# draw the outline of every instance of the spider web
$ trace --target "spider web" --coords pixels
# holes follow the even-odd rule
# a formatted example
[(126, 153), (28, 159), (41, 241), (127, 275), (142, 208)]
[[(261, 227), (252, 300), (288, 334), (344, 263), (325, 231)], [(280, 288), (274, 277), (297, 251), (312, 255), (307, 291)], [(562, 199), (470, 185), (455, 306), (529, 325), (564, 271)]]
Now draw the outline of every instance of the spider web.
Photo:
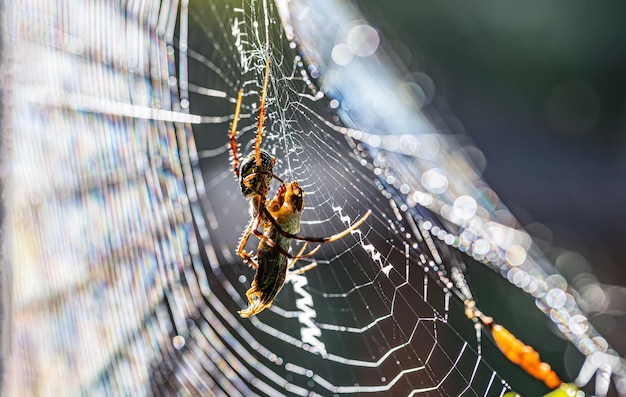
[[(229, 331), (238, 336), (235, 346), (224, 345), (224, 349), (251, 351), (256, 359), (246, 367), (259, 379), (252, 390), (270, 395), (288, 392), (295, 395), (320, 394), (362, 395), (434, 394), (498, 395), (505, 389), (501, 380), (448, 324), (449, 298), (438, 286), (434, 288), (424, 269), (436, 272), (416, 224), (403, 218), (392, 197), (380, 192), (388, 189), (371, 177), (375, 171), (370, 154), (336, 130), (330, 103), (316, 88), (309, 75), (303, 73), (302, 59), (282, 36), (282, 27), (272, 4), (257, 2), (249, 9), (233, 9), (190, 12), (193, 19), (202, 27), (218, 25), (226, 18), (235, 38), (226, 37), (210, 60), (190, 53), (191, 113), (213, 112), (215, 108), (204, 104), (205, 87), (194, 83), (194, 74), (212, 82), (210, 75), (228, 74), (219, 79), (228, 86), (218, 89), (227, 93), (225, 114), (232, 114), (238, 86), (244, 88), (243, 116), (239, 124), (242, 154), (250, 153), (256, 134), (256, 117), (265, 59), (270, 56), (270, 81), (268, 92), (266, 128), (262, 146), (277, 158), (276, 173), (286, 181), (297, 180), (307, 193), (301, 233), (305, 235), (328, 236), (339, 232), (371, 208), (374, 213), (359, 230), (336, 242), (325, 244), (315, 256), (318, 268), (291, 278), (270, 309), (242, 323), (235, 312), (247, 304), (244, 294), (254, 273), (234, 255), (234, 244), (248, 221), (247, 203), (242, 198), (229, 165), (227, 150), (214, 154), (227, 145), (228, 122), (194, 127), (194, 132), (200, 153), (206, 200), (200, 200), (206, 221), (205, 247), (210, 247), (208, 275), (210, 290), (227, 309), (221, 315), (205, 319), (208, 323), (241, 324), (242, 329)], [(228, 71), (214, 66), (224, 54), (228, 55)], [(230, 381), (223, 389), (227, 396), (237, 392), (237, 385)]]
[[(348, 68), (333, 67), (329, 45), (364, 24), (351, 10), (332, 4), (253, 2), (86, 2), (84, 6), (42, 1), (26, 5), (5, 5), (4, 20), (13, 21), (6, 42), (4, 85), (12, 112), (3, 121), (7, 127), (3, 144), (15, 165), (6, 185), (9, 239), (3, 255), (12, 267), (3, 271), (3, 311), (3, 344), (6, 372), (4, 388), (7, 394), (170, 395), (502, 395), (519, 376), (518, 389), (531, 379), (520, 370), (508, 367), (488, 337), (479, 344), (473, 323), (464, 316), (462, 300), (477, 291), (451, 277), (457, 271), (483, 275), (477, 262), (488, 264), (524, 288), (572, 341), (599, 338), (590, 327), (574, 333), (568, 320), (580, 314), (560, 277), (552, 271), (473, 168), (466, 153), (472, 151), (449, 135), (437, 134), (425, 115), (406, 105), (414, 100), (410, 92), (393, 89), (393, 76), (369, 57), (355, 58)], [(371, 209), (368, 221), (344, 238), (323, 245), (313, 258), (299, 260), (299, 267), (315, 261), (317, 268), (289, 279), (271, 308), (245, 321), (238, 316), (254, 273), (234, 252), (249, 217), (248, 205), (241, 195), (229, 161), (227, 133), (240, 87), (244, 92), (239, 130), (240, 156), (252, 152), (262, 79), (267, 58), (271, 66), (262, 147), (277, 158), (275, 172), (285, 181), (297, 180), (307, 193), (300, 235), (327, 236), (340, 232)], [(546, 390), (532, 385), (520, 392), (531, 395)], [(372, 43), (365, 42), (355, 49), (366, 51)], [(247, 249), (257, 250), (253, 236)], [(85, 15), (79, 22), (69, 15)]]
[[(321, 266), (290, 281), (267, 314), (251, 319), (255, 339), (274, 337), (258, 347), (290, 363), (280, 378), (293, 379), (311, 377), (306, 388), (313, 393), (464, 394), (497, 394), (508, 387), (476, 353), (475, 337), (470, 320), (451, 328), (449, 319), (459, 317), (459, 301), (450, 306), (451, 293), (464, 298), (451, 281), (450, 268), (465, 269), (464, 259), (447, 246), (468, 252), (474, 240), (477, 248), (488, 241), (471, 235), (470, 218), (463, 213), (464, 202), (481, 207), (474, 219), (483, 224), (488, 233), (505, 233), (519, 245), (507, 241), (499, 257), (496, 247), (470, 252), (479, 261), (500, 263), (503, 274), (525, 260), (510, 266), (505, 259), (520, 251), (531, 253), (529, 237), (506, 226), (506, 221), (489, 214), (512, 218), (482, 181), (465, 154), (475, 148), (458, 146), (453, 139), (431, 133), (433, 126), (421, 115), (401, 103), (408, 93), (390, 91), (392, 77), (378, 65), (353, 62), (352, 68), (334, 68), (329, 60), (332, 46), (326, 48), (318, 43), (331, 42), (356, 25), (345, 15), (316, 14), (310, 6), (292, 2), (290, 10), (283, 8), (282, 26), (271, 3), (257, 2), (251, 7), (233, 8), (230, 19), (232, 37), (217, 45), (222, 52), (231, 52), (232, 75), (224, 79), (231, 114), (238, 87), (244, 87), (244, 117), (239, 123), (242, 156), (250, 152), (256, 135), (256, 117), (265, 59), (271, 58), (267, 122), (262, 146), (278, 159), (277, 172), (286, 181), (297, 179), (307, 193), (302, 234), (326, 236), (339, 232), (370, 208), (374, 215), (353, 236), (324, 246), (314, 259)], [(237, 303), (232, 313), (246, 305), (244, 294), (254, 273), (233, 256), (233, 243), (248, 221), (245, 206), (227, 164), (226, 122), (219, 127), (194, 128), (208, 201), (203, 201), (211, 244), (215, 248), (215, 275), (219, 283), (211, 289), (216, 295), (225, 284), (224, 299)], [(192, 13), (200, 27), (219, 24), (227, 12)], [(290, 36), (292, 14), (304, 39), (290, 42), (283, 37), (283, 28)], [(200, 75), (225, 73), (212, 59), (199, 67), (209, 69)], [(342, 8), (329, 3), (320, 7), (342, 13)], [(194, 99), (199, 113), (211, 108)], [(309, 353), (290, 352), (290, 347), (303, 349)], [(363, 131), (384, 131), (389, 135), (377, 135)], [(319, 86), (334, 99), (328, 99), (318, 90)], [(223, 202), (241, 203), (224, 208)], [(227, 270), (217, 264), (231, 263)], [(528, 291), (540, 289), (536, 282)], [(470, 198), (483, 196), (482, 203)], [(198, 86), (197, 95), (207, 92)], [(358, 129), (347, 129), (342, 122)], [(306, 39), (315, 44), (306, 47)]]

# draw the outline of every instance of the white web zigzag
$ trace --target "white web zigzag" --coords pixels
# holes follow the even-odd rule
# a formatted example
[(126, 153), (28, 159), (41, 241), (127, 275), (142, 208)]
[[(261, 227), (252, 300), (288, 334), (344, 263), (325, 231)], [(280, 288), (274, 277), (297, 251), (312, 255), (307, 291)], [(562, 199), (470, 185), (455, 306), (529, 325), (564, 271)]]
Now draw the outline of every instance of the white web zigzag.
[[(369, 254), (373, 261), (377, 263), (384, 274), (388, 276), (393, 266), (389, 264), (385, 266), (382, 259), (382, 255), (371, 243), (366, 245), (365, 241), (365, 237), (362, 231), (358, 228), (350, 232), (353, 235), (358, 235), (359, 242), (364, 251)], [(348, 226), (352, 225), (350, 217), (344, 214), (342, 206), (332, 206), (333, 211), (337, 212), (339, 216), (341, 221)]]
[(314, 308), (312, 297), (304, 288), (308, 283), (306, 275), (294, 275), (289, 278), (293, 285), (294, 292), (300, 296), (296, 301), (296, 307), (299, 309), (297, 317), (301, 326), (300, 330), (302, 342), (311, 346), (311, 350), (316, 351), (324, 357), (327, 353), (325, 345), (319, 338), (321, 335), (321, 330), (314, 321), (317, 314)]

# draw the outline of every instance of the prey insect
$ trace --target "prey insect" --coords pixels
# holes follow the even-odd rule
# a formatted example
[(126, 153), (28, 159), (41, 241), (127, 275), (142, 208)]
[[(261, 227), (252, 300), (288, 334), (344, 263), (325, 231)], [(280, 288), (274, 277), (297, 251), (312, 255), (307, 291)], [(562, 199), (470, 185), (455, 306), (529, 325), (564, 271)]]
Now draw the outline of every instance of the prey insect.
[[(250, 219), (241, 237), (236, 253), (256, 271), (251, 287), (246, 293), (249, 305), (246, 309), (239, 311), (240, 316), (246, 318), (259, 313), (271, 305), (289, 275), (301, 274), (315, 267), (314, 263), (291, 271), (298, 259), (312, 256), (319, 250), (320, 245), (305, 254), (307, 242), (323, 243), (335, 241), (347, 235), (361, 225), (371, 213), (371, 209), (357, 221), (344, 231), (328, 237), (304, 237), (296, 235), (300, 230), (300, 223), (304, 207), (305, 193), (296, 180), (287, 184), (274, 173), (275, 158), (266, 151), (261, 149), (265, 114), (265, 109), (270, 59), (266, 62), (258, 116), (257, 133), (254, 150), (240, 162), (238, 154), (237, 127), (243, 96), (243, 89), (239, 90), (233, 122), (229, 133), (233, 171), (239, 183), (242, 196), (250, 201)], [(259, 239), (256, 258), (244, 249), (252, 233)], [(281, 184), (273, 199), (267, 203), (269, 193), (273, 179), (278, 180)], [(305, 241), (300, 250), (295, 256), (289, 253), (292, 240)]]

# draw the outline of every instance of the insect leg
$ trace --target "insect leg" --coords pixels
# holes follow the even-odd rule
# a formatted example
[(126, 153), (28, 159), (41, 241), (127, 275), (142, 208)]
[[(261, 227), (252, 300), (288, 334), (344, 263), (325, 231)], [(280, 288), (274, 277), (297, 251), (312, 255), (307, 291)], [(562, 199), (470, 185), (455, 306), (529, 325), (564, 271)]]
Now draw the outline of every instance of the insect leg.
[(262, 233), (256, 229), (252, 230), (252, 232), (255, 236), (262, 240), (273, 249), (284, 255), (289, 258), (295, 259), (306, 258), (311, 256), (315, 254), (319, 250), (321, 246), (316, 247), (306, 254), (299, 254), (295, 256), (289, 253), (280, 247), (273, 241)]
[[(287, 275), (296, 275), (301, 274), (317, 266), (317, 263), (312, 263), (308, 265), (299, 269), (292, 271), (288, 270)], [(298, 258), (301, 257), (308, 243), (309, 242), (305, 242), (300, 250), (293, 260), (290, 261), (287, 267), (287, 269), (291, 269), (296, 263)], [(315, 249), (319, 249), (319, 245), (318, 247)]]
[(317, 265), (317, 263), (311, 263), (311, 264), (293, 271), (288, 271), (287, 275), (297, 275), (302, 274), (316, 267)]
[(235, 112), (229, 135), (231, 147), (231, 154), (232, 158), (231, 161), (233, 166), (233, 170), (237, 178), (239, 178), (239, 160), (237, 151), (238, 145), (236, 140), (237, 130), (237, 126), (239, 118), (241, 105), (242, 101), (243, 89), (239, 89), (238, 96), (236, 104)]
[(306, 241), (313, 242), (323, 243), (335, 241), (345, 236), (357, 228), (368, 218), (371, 213), (371, 209), (367, 211), (367, 213), (356, 222), (344, 231), (328, 237), (312, 237), (300, 236), (289, 233), (283, 230), (278, 223), (272, 216), (267, 208), (263, 208), (262, 210), (265, 217), (269, 220), (279, 233), (286, 237), (302, 241)]
[(270, 202), (267, 207), (268, 212), (270, 213), (279, 211), (283, 204), (284, 205), (286, 189), (287, 191), (286, 185), (282, 184), (279, 188), (276, 193), (275, 196)]
[(304, 242), (303, 246), (302, 247), (298, 252), (295, 257), (288, 262), (287, 269), (287, 274), (289, 275), (291, 272), (288, 270), (291, 268), (295, 265), (298, 260), (298, 257), (302, 255), (304, 252), (308, 243), (309, 242)]

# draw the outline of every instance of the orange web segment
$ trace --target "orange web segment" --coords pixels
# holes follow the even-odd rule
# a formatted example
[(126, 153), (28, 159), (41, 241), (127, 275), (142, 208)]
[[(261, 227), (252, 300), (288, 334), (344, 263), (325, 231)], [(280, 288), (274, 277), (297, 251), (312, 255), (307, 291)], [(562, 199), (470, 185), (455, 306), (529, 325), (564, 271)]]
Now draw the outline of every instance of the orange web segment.
[(512, 362), (518, 365), (529, 374), (542, 381), (551, 389), (555, 389), (561, 385), (561, 381), (556, 373), (551, 368), (549, 364), (541, 361), (538, 353), (531, 347), (525, 344), (519, 340), (505, 328), (498, 324), (494, 324), (490, 327), (494, 339), (497, 345), (504, 355)]
[(263, 133), (265, 106), (266, 94), (268, 82), (270, 57), (266, 62), (263, 88), (261, 96), (259, 112), (258, 118), (257, 137), (255, 145), (256, 160), (256, 164), (259, 169), (262, 165), (261, 158), (260, 149)]

